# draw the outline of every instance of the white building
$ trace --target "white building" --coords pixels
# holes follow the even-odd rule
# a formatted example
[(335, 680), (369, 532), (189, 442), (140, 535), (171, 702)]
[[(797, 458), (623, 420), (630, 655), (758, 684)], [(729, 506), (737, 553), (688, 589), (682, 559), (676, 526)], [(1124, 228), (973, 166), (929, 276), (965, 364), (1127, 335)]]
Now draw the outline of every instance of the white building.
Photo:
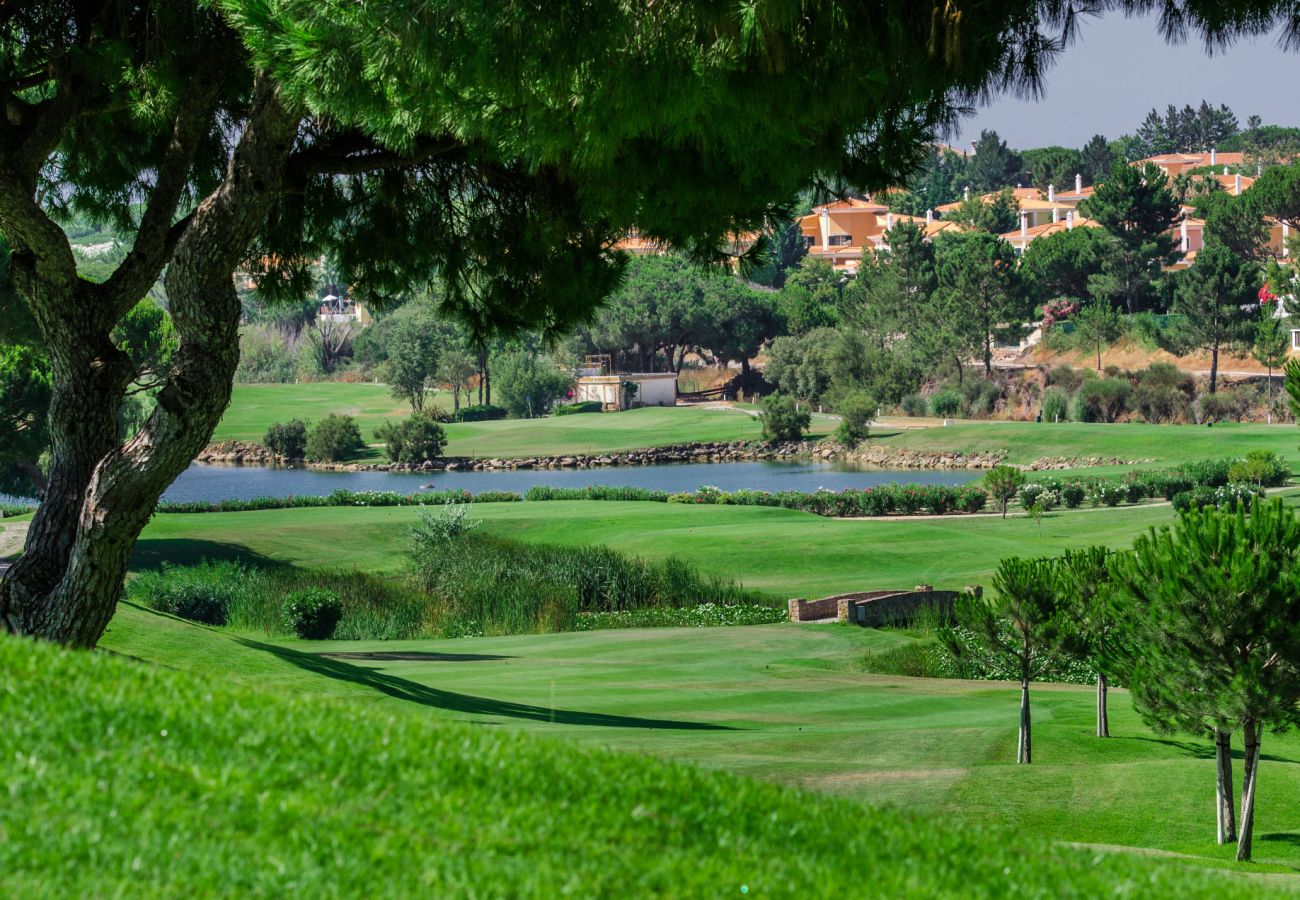
[(673, 373), (635, 373), (631, 374), (585, 375), (576, 379), (575, 402), (600, 402), (605, 412), (645, 406), (675, 406), (677, 399), (677, 375)]

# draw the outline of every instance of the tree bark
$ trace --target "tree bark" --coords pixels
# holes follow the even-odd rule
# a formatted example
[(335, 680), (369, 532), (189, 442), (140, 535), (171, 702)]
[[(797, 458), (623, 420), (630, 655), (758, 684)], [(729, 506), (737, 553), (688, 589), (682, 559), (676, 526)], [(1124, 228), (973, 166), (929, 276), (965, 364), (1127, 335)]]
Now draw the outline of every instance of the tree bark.
[(1209, 393), (1214, 394), (1217, 389), (1217, 377), (1219, 354), (1219, 348), (1217, 344), (1212, 347), (1211, 354), (1211, 367), (1208, 388)]
[(1243, 724), (1244, 759), (1241, 810), (1236, 859), (1240, 861), (1250, 861), (1252, 853), (1253, 824), (1256, 788), (1260, 751), (1260, 738), (1258, 726), (1254, 720), (1246, 719)]
[(1097, 737), (1109, 737), (1108, 706), (1108, 683), (1104, 673), (1098, 673), (1096, 685), (1097, 719)]
[(1222, 845), (1236, 840), (1236, 827), (1233, 791), (1231, 745), (1231, 734), (1217, 727), (1214, 731), (1216, 762), (1216, 802), (1217, 842)]
[(80, 647), (93, 647), (113, 615), (134, 543), (164, 490), (206, 444), (227, 403), (238, 354), (237, 335), (240, 307), (232, 282), (233, 271), (278, 194), (298, 120), (286, 112), (268, 81), (255, 89), (253, 107), (222, 184), (198, 206), (177, 241), (167, 275), (167, 290), (179, 342), (175, 363), (162, 388), (156, 408), (140, 433), (118, 447), (116, 412), (133, 373), (128, 359), (109, 340), (110, 329), (138, 297), (96, 297), (93, 304), (75, 292), (103, 287), (77, 285), (71, 297), (50, 297), (31, 290), (33, 282), (17, 280), (45, 336), (55, 383), (50, 415), (52, 445), (50, 483), (28, 535), (23, 557), (0, 582), (0, 612), (7, 630)]

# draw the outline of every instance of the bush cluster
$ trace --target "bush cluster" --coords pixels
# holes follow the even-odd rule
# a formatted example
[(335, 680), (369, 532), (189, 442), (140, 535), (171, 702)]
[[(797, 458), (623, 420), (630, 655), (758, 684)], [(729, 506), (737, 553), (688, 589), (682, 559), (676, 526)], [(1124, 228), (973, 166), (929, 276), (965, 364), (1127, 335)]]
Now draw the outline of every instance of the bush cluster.
[(360, 453), (366, 448), (360, 430), (351, 416), (332, 414), (328, 414), (315, 426), (309, 432), (305, 447), (305, 455), (308, 460), (316, 462), (338, 462), (346, 460)]
[(583, 401), (581, 402), (566, 404), (558, 404), (552, 408), (552, 414), (556, 416), (591, 413), (600, 413), (603, 409), (603, 404), (599, 401)]
[(793, 441), (801, 440), (811, 424), (811, 413), (806, 409), (801, 409), (790, 396), (779, 394), (773, 394), (764, 399), (759, 417), (762, 428), (763, 439), (770, 442)]
[(283, 614), (286, 627), (302, 639), (311, 640), (325, 640), (332, 637), (343, 612), (339, 598), (331, 591), (317, 586), (291, 592), (283, 601)]
[(503, 407), (487, 404), (461, 407), (452, 414), (452, 422), (475, 422), (505, 419), (509, 413)]
[(507, 491), (492, 491), (473, 494), (465, 490), (452, 489), (406, 494), (394, 492), (337, 490), (326, 496), (303, 495), (282, 497), (263, 497), (244, 499), (226, 499), (219, 501), (164, 501), (158, 504), (157, 511), (164, 513), (194, 513), (254, 511), (274, 509), (309, 508), (348, 506), (432, 506), (456, 503), (515, 502), (523, 499), (518, 493)]
[(788, 611), (778, 606), (751, 603), (729, 604), (706, 603), (691, 607), (670, 608), (656, 607), (614, 612), (596, 612), (579, 614), (575, 630), (584, 631), (629, 628), (673, 627), (711, 627), (768, 624), (782, 622), (788, 618)]
[(426, 412), (415, 412), (406, 420), (399, 422), (384, 422), (375, 432), (376, 438), (385, 443), (388, 458), (392, 463), (417, 464), (434, 460), (441, 456), (446, 443), (446, 436), (441, 426), (433, 416)]
[(302, 459), (306, 452), (308, 428), (308, 423), (300, 419), (293, 419), (288, 422), (271, 424), (263, 438), (263, 445), (274, 454), (289, 459)]
[(34, 513), (37, 507), (33, 504), (5, 502), (0, 502), (0, 518), (12, 517)]
[(860, 490), (804, 492), (793, 491), (771, 492), (756, 490), (722, 491), (715, 487), (705, 486), (693, 492), (670, 493), (646, 488), (594, 486), (577, 488), (532, 487), (525, 496), (530, 501), (563, 500), (600, 500), (665, 502), (704, 505), (762, 506), (795, 509), (830, 517), (882, 516), (893, 513), (916, 514), (925, 513), (938, 515), (954, 512), (979, 512), (987, 504), (987, 494), (974, 486), (912, 485), (884, 485)]

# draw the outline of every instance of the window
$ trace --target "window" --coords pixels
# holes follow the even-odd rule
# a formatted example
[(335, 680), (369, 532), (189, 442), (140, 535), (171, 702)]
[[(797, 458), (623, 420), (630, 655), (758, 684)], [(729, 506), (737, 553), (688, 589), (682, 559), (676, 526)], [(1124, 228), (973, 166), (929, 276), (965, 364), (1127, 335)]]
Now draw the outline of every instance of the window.
[(1300, 350), (1300, 329), (1294, 329), (1291, 331), (1292, 343), (1292, 350)]
[(852, 238), (850, 234), (836, 234), (829, 236), (828, 245), (831, 246), (850, 246)]

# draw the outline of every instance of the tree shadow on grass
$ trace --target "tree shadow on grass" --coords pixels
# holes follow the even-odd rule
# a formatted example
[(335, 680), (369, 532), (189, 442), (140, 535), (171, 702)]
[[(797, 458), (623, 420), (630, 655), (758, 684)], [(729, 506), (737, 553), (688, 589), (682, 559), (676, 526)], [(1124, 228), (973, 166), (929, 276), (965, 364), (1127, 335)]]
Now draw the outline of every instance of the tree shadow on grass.
[(462, 662), (493, 661), (511, 659), (515, 657), (505, 655), (450, 653), (411, 651), (381, 651), (379, 652), (324, 652), (317, 655), (331, 659), (346, 660), (392, 661)]
[[(1208, 741), (1204, 743), (1198, 743), (1191, 740), (1145, 736), (1132, 736), (1131, 740), (1142, 741), (1161, 744), (1178, 749), (1189, 755), (1199, 759), (1213, 759), (1215, 755), (1215, 748)], [(1297, 761), (1292, 758), (1261, 752), (1260, 757), (1261, 761), (1268, 761), (1284, 763), (1293, 763)], [(1244, 760), (1244, 751), (1239, 747), (1232, 747), (1232, 759), (1237, 760)]]
[(320, 655), (245, 639), (238, 639), (244, 646), (269, 653), (287, 662), (316, 674), (360, 685), (395, 698), (435, 708), (477, 715), (498, 716), (567, 725), (702, 731), (734, 730), (727, 726), (704, 723), (613, 715), (551, 708), (471, 696), (437, 689), (416, 682)]
[(206, 561), (232, 561), (265, 568), (286, 568), (289, 564), (267, 557), (243, 544), (188, 538), (155, 538), (139, 540), (134, 549), (131, 561), (131, 569), (139, 571), (159, 568), (165, 563), (180, 565), (191, 565)]

